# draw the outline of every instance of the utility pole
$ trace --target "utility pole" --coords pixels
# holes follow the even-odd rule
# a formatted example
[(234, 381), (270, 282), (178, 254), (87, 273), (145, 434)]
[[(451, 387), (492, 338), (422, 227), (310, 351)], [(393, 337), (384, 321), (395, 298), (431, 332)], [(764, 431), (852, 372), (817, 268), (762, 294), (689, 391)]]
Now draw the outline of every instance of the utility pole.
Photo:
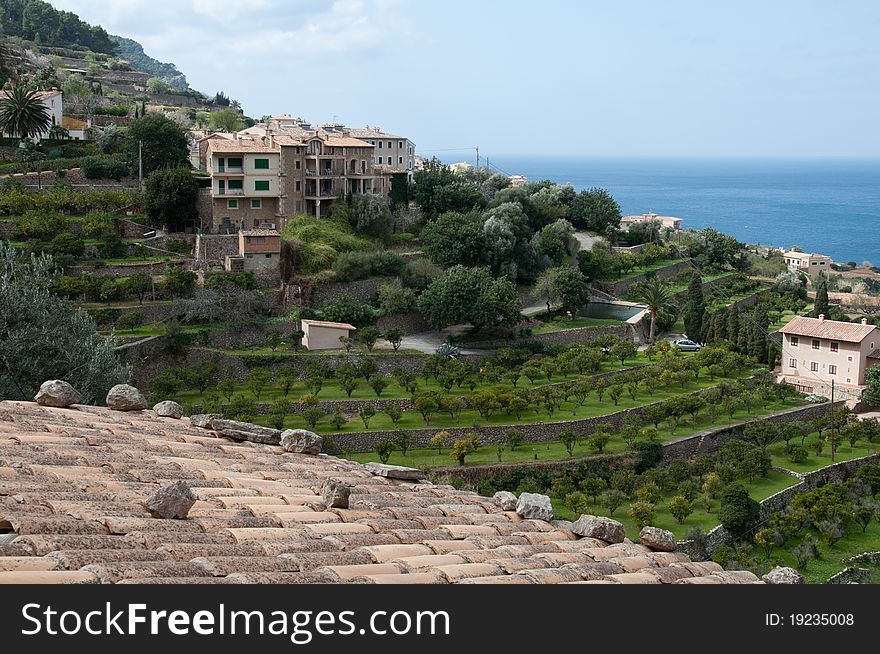
[(831, 458), (833, 463), (835, 459), (837, 441), (839, 437), (839, 432), (836, 421), (834, 417), (835, 385), (835, 380), (832, 378), (831, 387), (831, 405), (830, 409), (831, 417), (831, 432), (838, 430), (838, 436), (831, 435)]
[(479, 149), (478, 145), (475, 149), (476, 151), (476, 166), (479, 170), (480, 164), (480, 158)]

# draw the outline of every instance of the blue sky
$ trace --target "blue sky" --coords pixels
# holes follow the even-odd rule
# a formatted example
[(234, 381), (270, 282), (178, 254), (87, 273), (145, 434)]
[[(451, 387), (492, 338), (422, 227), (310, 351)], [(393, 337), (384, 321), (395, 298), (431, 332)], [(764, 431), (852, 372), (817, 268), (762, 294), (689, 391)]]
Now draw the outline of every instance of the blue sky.
[(52, 4), (142, 43), (153, 57), (177, 64), (194, 88), (211, 93), (220, 89), (239, 99), (250, 116), (288, 112), (320, 123), (336, 118), (352, 125), (368, 124), (411, 137), (422, 151), (477, 146), (489, 156), (509, 154), (704, 157), (877, 157), (880, 149), (877, 109), (880, 104), (880, 3), (875, 0), (792, 0), (720, 2), (623, 0), (505, 0), (50, 0)]

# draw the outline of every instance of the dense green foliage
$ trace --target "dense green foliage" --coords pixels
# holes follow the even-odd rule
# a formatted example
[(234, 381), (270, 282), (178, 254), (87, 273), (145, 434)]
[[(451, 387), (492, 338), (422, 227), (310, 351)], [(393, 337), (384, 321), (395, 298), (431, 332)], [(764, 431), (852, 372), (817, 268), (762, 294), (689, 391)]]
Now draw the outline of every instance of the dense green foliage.
[(114, 53), (116, 46), (104, 29), (99, 26), (92, 26), (82, 21), (72, 12), (57, 10), (48, 3), (41, 0), (5, 0), (0, 7), (0, 23), (5, 34), (52, 46), (69, 47), (79, 46), (98, 52), (110, 54)]
[(86, 403), (95, 403), (103, 399), (109, 388), (128, 379), (128, 369), (119, 362), (112, 342), (99, 337), (95, 323), (84, 311), (75, 308), (54, 294), (51, 289), (58, 277), (51, 257), (33, 257), (26, 259), (0, 241), (0, 362), (0, 399), (31, 400), (43, 381), (61, 379), (69, 382), (82, 393)]
[(185, 226), (198, 218), (197, 202), (198, 196), (198, 186), (188, 168), (179, 167), (156, 170), (146, 179), (144, 201), (144, 209), (152, 226), (166, 228), (173, 232), (183, 231)]

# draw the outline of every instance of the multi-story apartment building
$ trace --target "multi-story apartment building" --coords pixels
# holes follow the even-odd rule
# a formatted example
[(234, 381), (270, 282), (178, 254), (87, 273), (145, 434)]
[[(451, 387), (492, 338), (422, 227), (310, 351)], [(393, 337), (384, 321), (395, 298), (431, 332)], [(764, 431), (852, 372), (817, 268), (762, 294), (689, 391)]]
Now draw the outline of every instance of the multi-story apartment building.
[[(313, 128), (307, 122), (287, 116), (276, 116), (263, 123), (234, 134), (210, 135), (199, 142), (200, 163), (211, 176), (210, 203), (201, 203), (203, 228), (221, 232), (231, 232), (243, 229), (281, 229), (292, 216), (303, 214), (321, 217), (327, 215), (333, 202), (350, 194), (375, 193), (388, 196), (394, 176), (410, 175), (415, 159), (415, 147), (410, 140), (382, 134), (382, 164), (375, 153), (380, 149), (377, 145), (354, 135), (355, 131), (336, 124)], [(389, 141), (397, 163), (388, 163)], [(374, 142), (379, 133), (374, 131)]]
[(871, 366), (880, 364), (880, 330), (865, 319), (860, 324), (828, 320), (821, 316), (817, 318), (796, 317), (778, 331), (783, 335), (781, 372), (778, 381), (791, 384), (803, 392), (814, 393), (829, 397), (832, 383), (836, 386), (844, 387), (843, 391), (864, 388), (866, 370)]
[(383, 132), (377, 127), (368, 126), (364, 128), (351, 128), (351, 135), (375, 146), (374, 155), (376, 164), (389, 167), (399, 172), (407, 172), (410, 176), (415, 169), (416, 155), (414, 143), (407, 138)]

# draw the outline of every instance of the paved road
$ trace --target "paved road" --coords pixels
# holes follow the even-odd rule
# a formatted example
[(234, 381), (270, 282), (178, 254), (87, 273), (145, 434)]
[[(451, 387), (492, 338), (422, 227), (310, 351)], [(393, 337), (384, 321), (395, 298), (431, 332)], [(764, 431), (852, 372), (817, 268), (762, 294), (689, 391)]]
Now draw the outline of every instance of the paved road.
[(583, 232), (575, 232), (574, 236), (580, 245), (580, 250), (591, 250), (594, 244), (599, 240), (601, 240), (601, 237), (591, 235), (587, 233)]

